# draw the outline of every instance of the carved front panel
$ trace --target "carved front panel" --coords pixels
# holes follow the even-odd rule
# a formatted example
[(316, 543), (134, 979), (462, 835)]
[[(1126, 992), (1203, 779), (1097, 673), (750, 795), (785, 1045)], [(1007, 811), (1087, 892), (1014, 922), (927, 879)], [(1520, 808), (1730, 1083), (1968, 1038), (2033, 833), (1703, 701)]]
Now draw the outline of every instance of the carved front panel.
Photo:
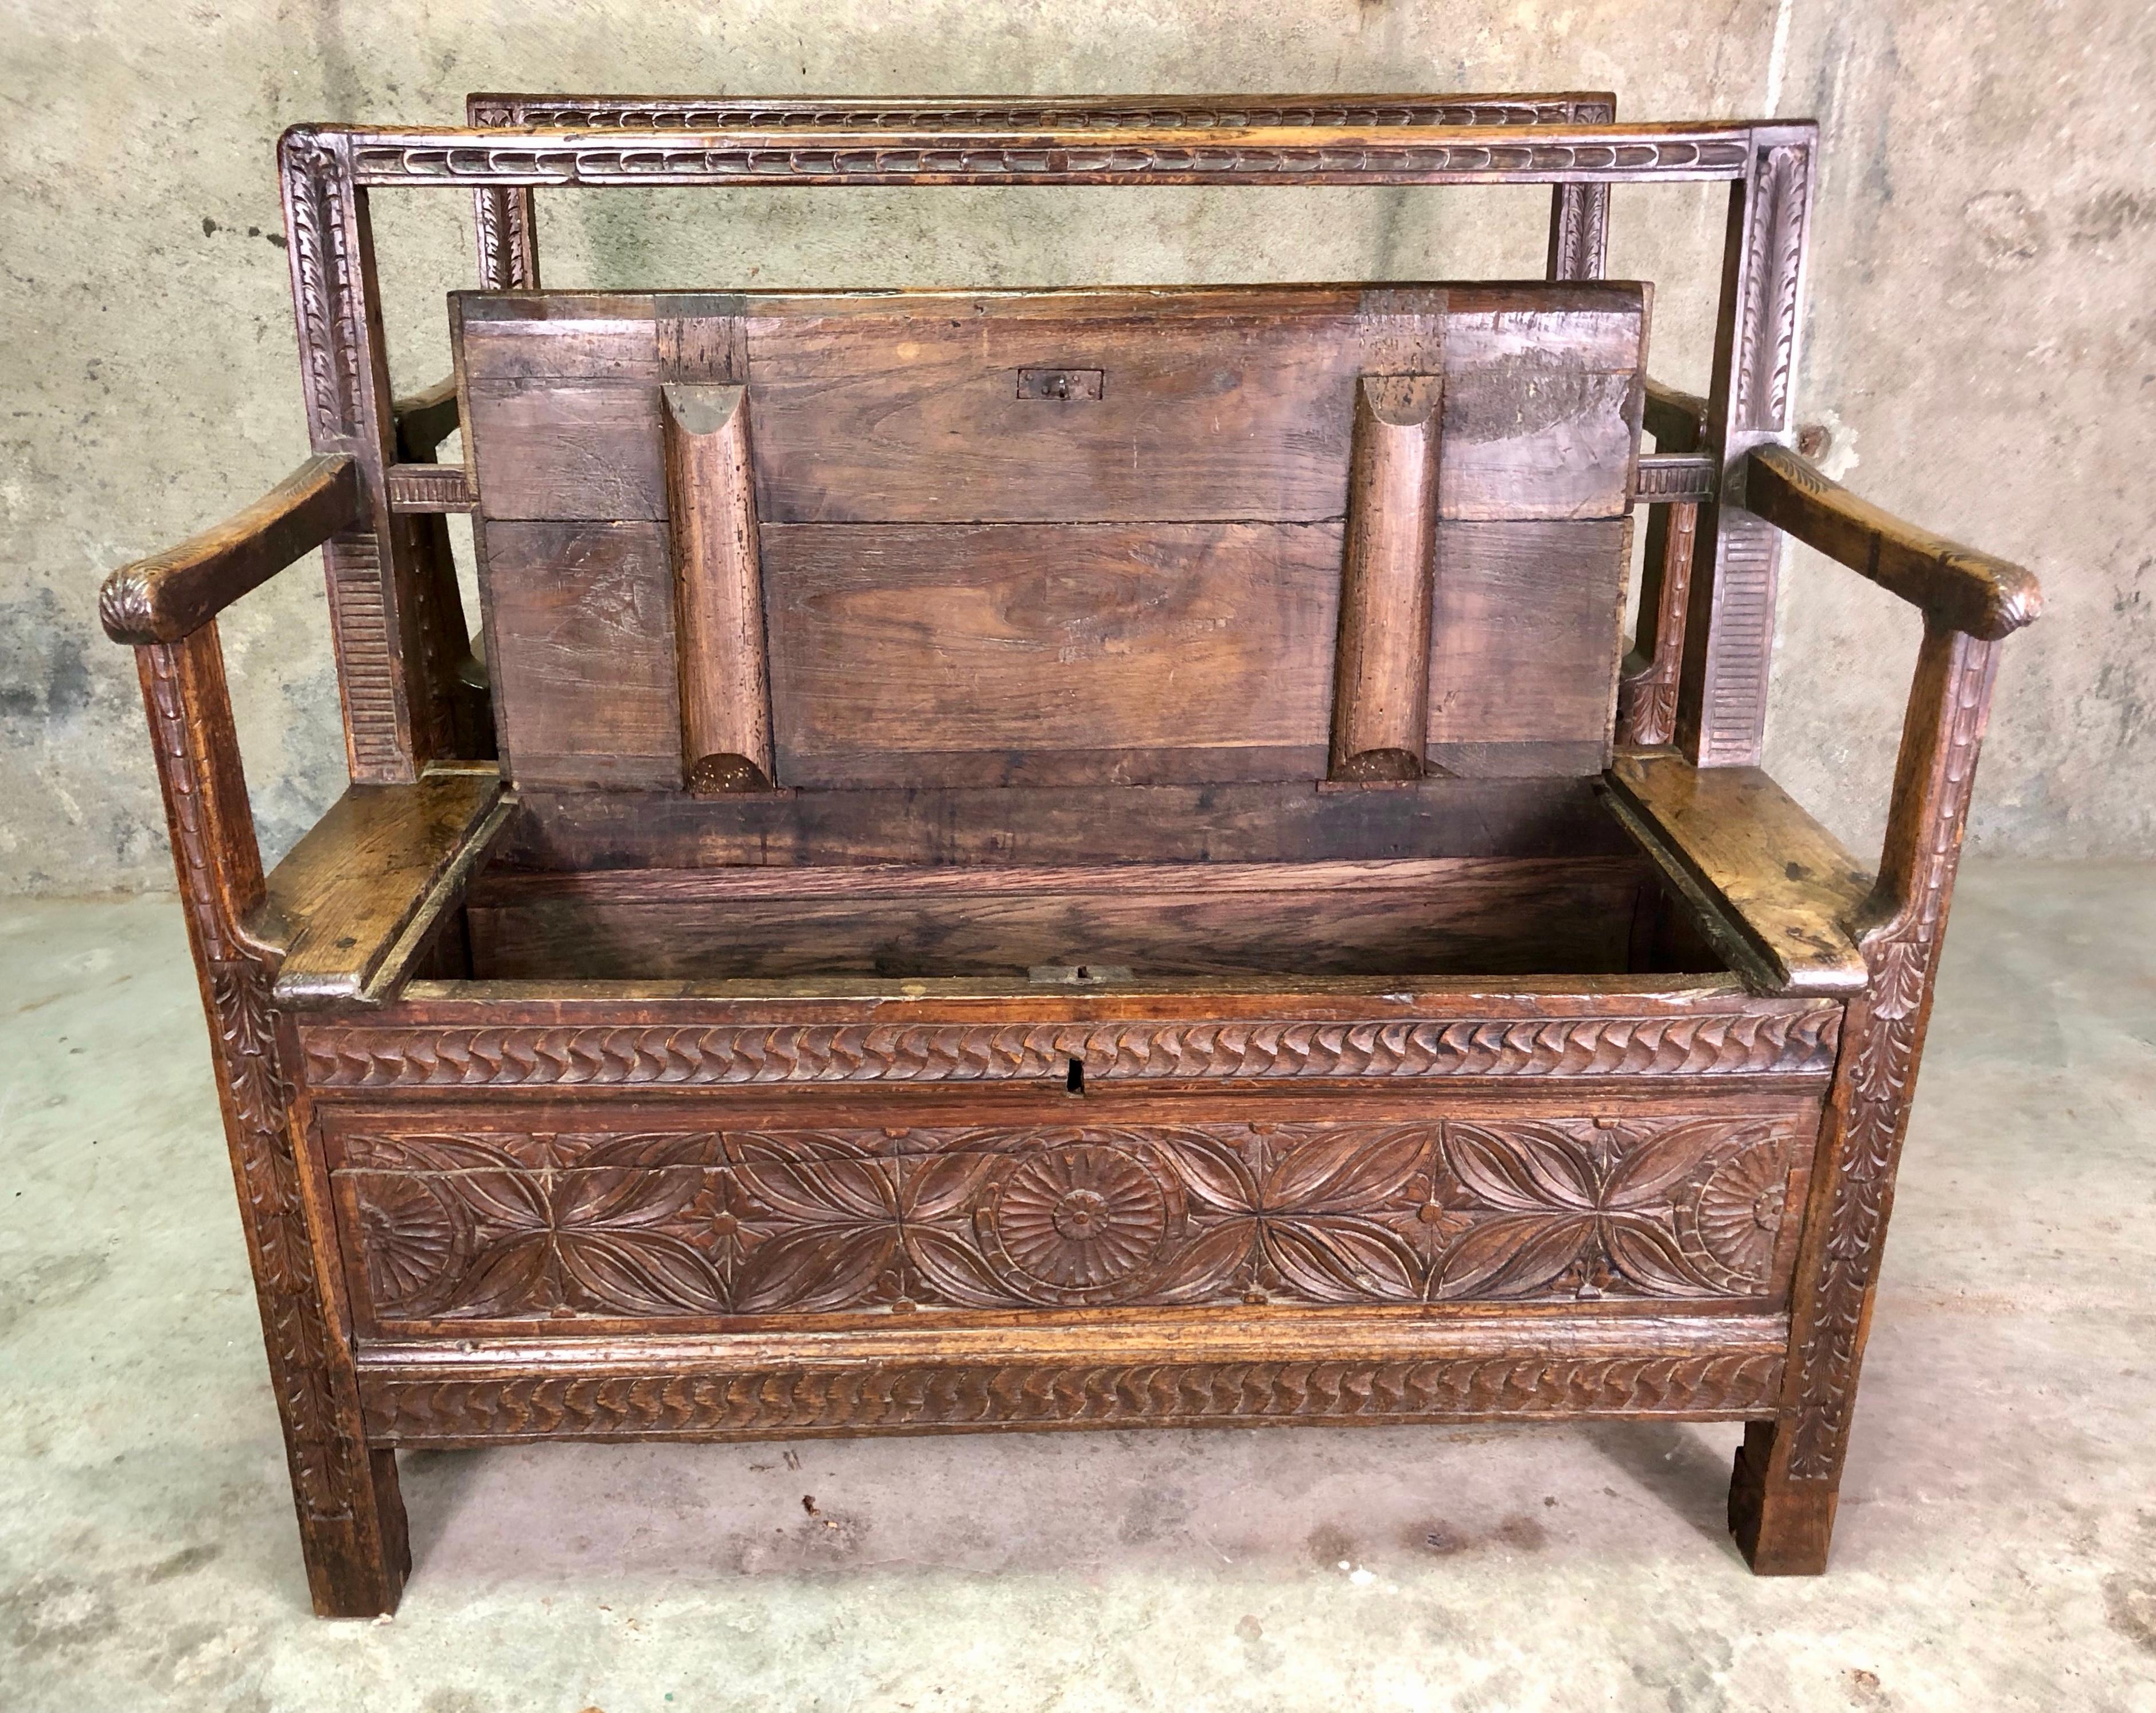
[(350, 1129), (341, 1138), (340, 1204), (356, 1294), (384, 1330), (412, 1331), (428, 1325), (662, 1318), (671, 1323), (777, 1315), (1281, 1303), (1313, 1305), (1502, 1304), (1754, 1305), (1783, 1298), (1812, 1129), (1798, 1113), (1173, 1124), (1070, 1123), (872, 1129), (690, 1128), (599, 1133)]

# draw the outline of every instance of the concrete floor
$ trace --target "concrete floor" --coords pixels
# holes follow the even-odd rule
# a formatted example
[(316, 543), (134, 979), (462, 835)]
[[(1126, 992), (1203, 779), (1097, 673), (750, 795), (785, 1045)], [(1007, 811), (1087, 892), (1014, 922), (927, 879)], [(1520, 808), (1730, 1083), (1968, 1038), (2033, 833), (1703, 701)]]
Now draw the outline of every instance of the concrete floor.
[(733, 1709), (1452, 1708), (2156, 1710), (2156, 871), (2129, 867), (1971, 866), (1958, 908), (1845, 1491), (1835, 1569), (1820, 1581), (1754, 1582), (1722, 1533), (1731, 1429), (1678, 1427), (1028, 1436), (728, 1448), (554, 1448), (407, 1458), (417, 1572), (393, 1623), (326, 1624), (311, 1618), (180, 921), (169, 900), (7, 903), (0, 921), (0, 1710), (366, 1709), (373, 1713)]

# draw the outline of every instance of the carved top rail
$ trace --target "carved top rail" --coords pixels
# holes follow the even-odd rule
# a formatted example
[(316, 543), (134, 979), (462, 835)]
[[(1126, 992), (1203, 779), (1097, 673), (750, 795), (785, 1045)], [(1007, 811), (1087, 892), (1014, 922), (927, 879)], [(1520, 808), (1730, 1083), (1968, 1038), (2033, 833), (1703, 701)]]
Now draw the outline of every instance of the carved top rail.
[(1005, 97), (900, 97), (880, 100), (814, 95), (792, 98), (482, 92), (466, 98), (470, 122), (476, 126), (696, 130), (824, 127), (844, 130), (1061, 127), (1098, 130), (1306, 126), (1496, 126), (1609, 123), (1614, 118), (1615, 98), (1609, 90), (1525, 93), (1176, 95), (1114, 95), (1035, 100)]
[(307, 126), (286, 133), (287, 150), (305, 141), (342, 152), (353, 183), (362, 186), (693, 185), (751, 183), (812, 184), (1174, 183), (1391, 184), (1677, 182), (1743, 179), (1763, 130), (1810, 136), (1810, 126), (1761, 126), (1734, 122), (1672, 126), (1496, 126), (1290, 125), (1234, 128), (1209, 126), (1119, 129), (1111, 139), (1084, 123), (1014, 130), (883, 128), (819, 132), (811, 140), (792, 128), (629, 131), (615, 126), (516, 131)]

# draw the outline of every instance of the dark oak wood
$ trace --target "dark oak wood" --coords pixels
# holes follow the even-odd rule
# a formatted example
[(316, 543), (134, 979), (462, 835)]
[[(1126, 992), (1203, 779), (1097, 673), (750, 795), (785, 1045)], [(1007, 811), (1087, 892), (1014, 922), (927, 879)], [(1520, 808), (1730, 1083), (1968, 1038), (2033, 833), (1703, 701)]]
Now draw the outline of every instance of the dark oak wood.
[[(485, 296), (459, 300), (459, 334), (495, 612), (495, 677), (504, 740), (520, 785), (673, 786), (707, 753), (742, 755), (757, 779), (808, 788), (1218, 781), (1335, 775), (1334, 661), (1344, 533), (1403, 559), (1419, 608), (1400, 614), (1384, 591), (1359, 610), (1399, 645), (1383, 667), (1419, 743), (1394, 734), (1350, 751), (1394, 749), (1393, 777), (1423, 765), (1478, 776), (1598, 769), (1606, 759), (1617, 658), (1607, 629), (1621, 591), (1645, 311), (1639, 287), (1249, 288), (1104, 292)], [(733, 665), (667, 624), (686, 584), (658, 527), (683, 496), (715, 489), (667, 476), (669, 334), (687, 322), (724, 329), (722, 367), (742, 376), (739, 472), (752, 472), (721, 535), (757, 538), (762, 584), (745, 579)], [(1357, 429), (1358, 395), (1427, 370), (1429, 486), (1381, 476), (1381, 416)], [(737, 678), (752, 709), (759, 635), (769, 661), (770, 753), (676, 733), (715, 680)], [(1028, 388), (1039, 373), (1061, 376), (1067, 397)]]
[[(1724, 490), (1732, 486), (1751, 449), (1787, 434), (1803, 317), (1808, 221), (1816, 172), (1817, 127), (1808, 122), (1755, 126), (1748, 140), (1745, 167), (1731, 183), (1714, 364), (1699, 445), (1718, 460)], [(1697, 522), (1700, 561), (1689, 578), (1675, 731), (1677, 742), (1701, 766), (1755, 765), (1763, 738), (1780, 551), (1777, 531), (1748, 512), (1719, 501), (1702, 507)]]
[(354, 786), (305, 835), (266, 878), (266, 908), (258, 918), (256, 933), (278, 954), (273, 998), (282, 1006), (360, 998), (375, 983), (436, 879), (493, 823), (492, 836), (507, 820), (495, 811), (502, 785), (498, 774), (490, 769), (461, 772), (434, 771), (411, 786)]
[(1879, 879), (1859, 913), (1860, 941), (1871, 981), (1848, 1008), (1847, 1036), (1819, 1142), (1827, 1167), (1814, 1175), (1792, 1318), (1789, 1362), (1776, 1414), (1751, 1425), (1738, 1457), (1730, 1497), (1730, 1525), (1754, 1569), (1763, 1574), (1818, 1574), (1825, 1569), (1840, 1481), (1898, 1165), (1933, 998), (1937, 965), (1997, 662), (1998, 643), (1928, 620), (1905, 723)]
[(1293, 862), (1452, 856), (1623, 856), (1634, 847), (1597, 806), (1584, 779), (1527, 778), (1485, 780), (1428, 779), (1404, 790), (1326, 796), (1306, 781), (1195, 785), (1039, 787), (1019, 791), (991, 787), (811, 791), (788, 799), (748, 797), (718, 801), (667, 795), (524, 790), (501, 858), (506, 866), (554, 870), (760, 867), (820, 868), (875, 862), (981, 867), (1163, 862)]
[(1674, 885), (1701, 887), (1715, 908), (1702, 918), (1711, 928), (1725, 923), (1737, 929), (1741, 947), (1731, 951), (1759, 959), (1763, 983), (1779, 991), (1856, 992), (1864, 988), (1868, 975), (1854, 935), (1872, 879), (1833, 837), (1758, 769), (1696, 769), (1673, 754), (1620, 755), (1607, 778), (1627, 823), (1639, 827), (1643, 849), (1666, 867)]
[(279, 950), (249, 929), (266, 895), (213, 623), (176, 642), (139, 646), (137, 659), (190, 938), (211, 1029), (213, 1062), (284, 1435), (313, 1606), (323, 1616), (367, 1617), (394, 1609), (411, 1560), (393, 1453), (370, 1441), (359, 1419), (348, 1313), (334, 1266), (321, 1264), (336, 1244), (297, 1062), (292, 1021), (272, 997)]
[(392, 409), (398, 456), (415, 460), (429, 456), (459, 429), (460, 410), (456, 378), (453, 374), (416, 393), (393, 400)]
[[(2026, 574), (1877, 512), (1787, 450), (1816, 132), (1805, 123), (1616, 126), (1609, 95), (886, 100), (475, 95), (470, 131), (296, 126), (280, 152), (314, 465), (234, 523), (114, 579), (110, 625), (138, 651), (318, 1611), (388, 1610), (409, 1566), (394, 1448), (605, 1438), (1602, 1416), (1743, 1420), (1730, 1524), (1760, 1572), (1823, 1569), (1884, 1232), (1999, 640), (2039, 610)], [(851, 184), (1543, 184), (1552, 190), (1545, 281), (1000, 291), (542, 292), (534, 193), (560, 186)], [(1927, 623), (1876, 877), (1757, 770), (1784, 529), (1911, 599)], [(316, 543), (324, 548), (354, 788), (266, 878), (249, 816), (213, 616)], [(1647, 286), (1602, 281), (1613, 183), (1730, 185), (1716, 356), (1702, 397), (1646, 380)], [(391, 401), (367, 198), (459, 186), (476, 194), (483, 291), (452, 296), (453, 380)], [(444, 513), (472, 514), (489, 659), (472, 659)], [(1636, 646), (1620, 658), (1633, 514), (1649, 528)]]
[(1636, 893), (1652, 881), (1635, 856), (1599, 858), (1444, 858), (1350, 863), (1126, 865), (1090, 868), (1004, 869), (653, 870), (490, 878), (470, 898), (474, 973), (481, 978), (519, 980), (1000, 975), (1018, 980), (1038, 968), (1106, 967), (1143, 977), (1267, 972), (1303, 975), (1570, 972), (1625, 969)]

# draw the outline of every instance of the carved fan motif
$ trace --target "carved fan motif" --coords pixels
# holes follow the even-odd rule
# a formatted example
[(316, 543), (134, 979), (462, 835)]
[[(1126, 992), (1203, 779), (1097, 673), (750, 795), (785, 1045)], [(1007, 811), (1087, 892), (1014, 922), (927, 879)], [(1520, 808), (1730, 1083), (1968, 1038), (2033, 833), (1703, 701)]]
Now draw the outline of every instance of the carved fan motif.
[(377, 1314), (398, 1315), (423, 1313), (465, 1245), (470, 1222), (459, 1221), (450, 1203), (425, 1177), (402, 1175), (383, 1177), (379, 1189), (359, 1205), (369, 1294)]
[(1768, 1285), (1788, 1186), (1788, 1155), (1780, 1137), (1763, 1132), (1720, 1162), (1710, 1172), (1694, 1198), (1678, 1206), (1676, 1225), (1686, 1257), (1705, 1278), (1731, 1294), (1753, 1294)]

